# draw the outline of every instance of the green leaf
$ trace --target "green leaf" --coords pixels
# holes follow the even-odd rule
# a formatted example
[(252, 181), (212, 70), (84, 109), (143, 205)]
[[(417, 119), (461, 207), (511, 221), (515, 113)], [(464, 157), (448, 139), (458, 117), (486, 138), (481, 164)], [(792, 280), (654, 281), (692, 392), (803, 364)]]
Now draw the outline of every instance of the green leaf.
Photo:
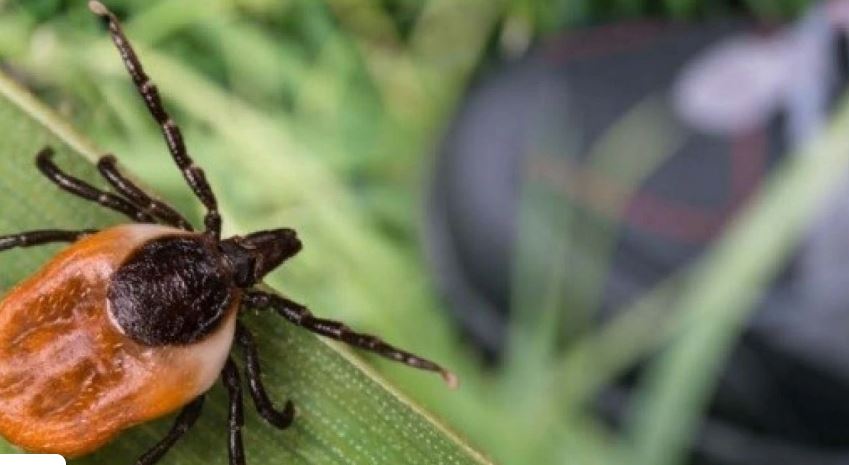
[[(292, 429), (280, 432), (251, 414), (250, 402), (246, 398), (247, 423), (244, 433), (248, 461), (251, 465), (274, 464), (488, 464), (487, 460), (448, 429), (395, 391), (342, 347), (322, 340), (270, 314), (247, 315), (244, 322), (256, 332), (270, 394), (281, 403), (287, 397), (297, 404), (299, 414)], [(0, 227), (0, 234), (49, 227), (74, 229), (111, 226), (126, 220), (95, 205), (64, 194), (39, 175), (34, 165), (34, 154), (47, 144), (57, 151), (56, 162), (66, 170), (101, 186), (92, 163), (98, 151), (25, 91), (0, 73)], [(226, 439), (226, 404), (222, 389), (216, 384), (197, 425), (165, 458), (161, 464), (227, 464)], [(74, 462), (80, 464), (128, 464), (165, 434), (172, 420), (168, 418), (134, 428), (97, 453)], [(12, 250), (0, 254), (0, 293), (33, 272), (61, 246), (46, 246), (37, 248)], [(0, 452), (14, 451), (12, 446), (0, 445)], [(163, 164), (171, 163), (163, 153)], [(446, 388), (444, 396), (455, 395)]]

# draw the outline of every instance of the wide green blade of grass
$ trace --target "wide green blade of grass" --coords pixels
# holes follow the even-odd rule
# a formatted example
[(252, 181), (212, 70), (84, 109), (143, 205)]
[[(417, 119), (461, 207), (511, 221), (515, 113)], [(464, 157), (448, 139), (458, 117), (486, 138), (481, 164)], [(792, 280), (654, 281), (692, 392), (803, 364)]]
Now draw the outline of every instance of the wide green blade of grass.
[[(288, 397), (296, 403), (299, 413), (293, 428), (282, 432), (271, 427), (249, 412), (244, 432), (248, 461), (252, 465), (275, 464), (485, 464), (489, 462), (449, 430), (399, 394), (339, 346), (328, 344), (270, 314), (255, 314), (246, 318), (246, 323), (257, 335), (266, 374), (265, 380), (273, 398), (281, 402)], [(126, 220), (99, 207), (64, 194), (39, 175), (34, 165), (33, 155), (46, 144), (57, 150), (56, 162), (64, 169), (101, 186), (92, 163), (97, 151), (32, 97), (0, 74), (0, 234), (47, 227), (64, 228), (104, 228)], [(226, 441), (226, 404), (222, 389), (216, 385), (197, 425), (168, 455), (162, 464), (227, 464)], [(128, 464), (165, 434), (170, 424), (169, 418), (132, 429), (98, 453), (75, 462), (82, 464)], [(61, 246), (48, 246), (38, 248), (13, 250), (0, 254), (0, 294), (33, 272)], [(10, 445), (1, 444), (0, 452), (14, 451)], [(169, 160), (163, 156), (163, 170), (170, 169)], [(445, 388), (446, 397), (454, 394)], [(434, 390), (443, 388), (434, 382)]]

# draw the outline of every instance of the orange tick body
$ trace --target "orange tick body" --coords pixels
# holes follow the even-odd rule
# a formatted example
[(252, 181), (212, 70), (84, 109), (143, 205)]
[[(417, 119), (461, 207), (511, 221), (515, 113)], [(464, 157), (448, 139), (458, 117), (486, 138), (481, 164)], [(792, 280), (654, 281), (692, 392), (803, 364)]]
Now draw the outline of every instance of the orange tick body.
[(109, 286), (117, 270), (148, 241), (166, 236), (185, 235), (182, 231), (156, 225), (126, 225), (115, 227), (83, 239), (51, 260), (42, 270), (13, 289), (0, 304), (0, 435), (28, 450), (56, 453), (69, 457), (90, 453), (126, 428), (174, 411), (206, 392), (217, 379), (227, 359), (234, 334), (238, 299), (233, 300), (219, 324), (203, 341), (189, 346), (170, 346), (150, 347), (137, 342), (123, 332), (110, 313)]
[(52, 162), (52, 151), (46, 147), (36, 157), (37, 167), (50, 181), (70, 193), (126, 215), (137, 223), (102, 230), (40, 230), (0, 236), (0, 251), (57, 242), (73, 243), (32, 276), (14, 288), (0, 302), (0, 436), (29, 451), (55, 453), (71, 457), (91, 453), (127, 428), (180, 409), (173, 426), (166, 436), (138, 459), (136, 465), (154, 465), (190, 429), (200, 415), (206, 391), (220, 378), (228, 394), (228, 455), (230, 465), (245, 465), (241, 430), (244, 423), (241, 378), (230, 353), (233, 345), (241, 347), (249, 393), (260, 416), (272, 425), (284, 430), (294, 419), (293, 403), (287, 401), (282, 409), (276, 409), (263, 386), (256, 344), (249, 330), (238, 322), (240, 313), (249, 308), (273, 310), (288, 321), (320, 335), (335, 339), (416, 368), (438, 372), (451, 386), (456, 385), (456, 376), (433, 362), (394, 347), (374, 336), (356, 332), (339, 322), (317, 318), (306, 307), (284, 297), (254, 288), (264, 276), (301, 250), (301, 243), (293, 229), (281, 228), (222, 239), (216, 198), (202, 171), (189, 156), (180, 131), (163, 106), (157, 88), (148, 77), (114, 15), (97, 1), (90, 1), (89, 8), (103, 19), (132, 79), (154, 120), (160, 127), (175, 164), (206, 209), (203, 232), (198, 232), (173, 208), (147, 194), (119, 171), (114, 157), (106, 154), (97, 164), (99, 172), (115, 192), (102, 190), (64, 172)]

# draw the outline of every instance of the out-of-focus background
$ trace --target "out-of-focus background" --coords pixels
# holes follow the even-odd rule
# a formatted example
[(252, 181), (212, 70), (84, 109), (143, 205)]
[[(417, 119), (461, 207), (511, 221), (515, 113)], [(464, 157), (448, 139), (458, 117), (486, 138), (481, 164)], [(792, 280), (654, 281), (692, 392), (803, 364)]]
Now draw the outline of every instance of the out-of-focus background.
[[(306, 250), (268, 281), (322, 315), (343, 320), (454, 367), (464, 383), (457, 393), (421, 386), (410, 372), (370, 358), (397, 385), (500, 464), (777, 465), (849, 463), (849, 194), (843, 186), (849, 131), (826, 131), (832, 116), (846, 120), (840, 98), (849, 74), (847, 2), (643, 0), (116, 0), (108, 3), (119, 15), (218, 195), (228, 234), (286, 225), (299, 230)], [(81, 0), (0, 0), (0, 67), (47, 102), (169, 200), (196, 219), (202, 213), (177, 172), (104, 33)]]

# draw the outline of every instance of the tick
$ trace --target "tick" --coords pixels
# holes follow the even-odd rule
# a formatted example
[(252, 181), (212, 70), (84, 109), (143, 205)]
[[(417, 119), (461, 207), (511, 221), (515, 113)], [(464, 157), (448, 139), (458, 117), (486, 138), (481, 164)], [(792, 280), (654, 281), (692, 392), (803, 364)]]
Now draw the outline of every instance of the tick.
[(239, 315), (248, 308), (273, 310), (293, 324), (410, 366), (440, 373), (450, 386), (456, 385), (456, 376), (435, 363), (392, 346), (374, 336), (356, 332), (339, 322), (314, 317), (306, 307), (287, 298), (254, 288), (264, 276), (300, 251), (302, 245), (293, 229), (281, 228), (222, 239), (216, 199), (202, 169), (195, 165), (185, 147), (181, 132), (164, 108), (156, 86), (149, 79), (114, 14), (98, 1), (89, 1), (90, 10), (103, 19), (132, 80), (163, 135), (174, 162), (206, 210), (203, 232), (194, 231), (191, 224), (173, 208), (147, 194), (119, 171), (114, 156), (102, 156), (96, 167), (114, 192), (101, 190), (64, 172), (51, 161), (52, 152), (48, 147), (37, 153), (36, 164), (41, 173), (65, 191), (130, 217), (135, 222), (102, 230), (38, 230), (0, 237), (0, 250), (59, 242), (72, 243), (32, 276), (16, 286), (0, 302), (0, 435), (26, 450), (75, 457), (95, 451), (125, 429), (181, 409), (168, 435), (138, 459), (137, 465), (154, 465), (199, 418), (205, 394), (220, 377), (229, 395), (229, 464), (245, 465), (241, 431), (243, 424), (242, 382), (230, 352), (234, 343), (242, 349), (248, 389), (260, 417), (281, 430), (291, 425), (295, 411), (290, 400), (279, 410), (270, 400), (263, 385), (256, 344), (249, 330), (239, 322)]

